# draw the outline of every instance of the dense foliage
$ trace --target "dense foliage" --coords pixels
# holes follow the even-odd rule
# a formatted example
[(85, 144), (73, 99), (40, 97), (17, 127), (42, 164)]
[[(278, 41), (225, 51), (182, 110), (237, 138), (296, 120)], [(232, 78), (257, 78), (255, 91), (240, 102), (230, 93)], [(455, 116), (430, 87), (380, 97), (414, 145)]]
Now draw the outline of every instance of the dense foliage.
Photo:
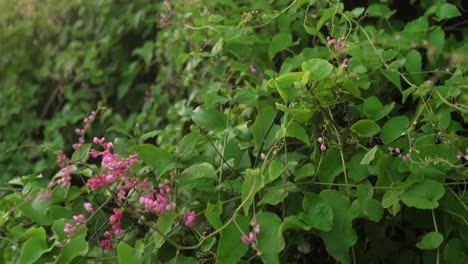
[(216, 263), (466, 263), (468, 259), (468, 199), (466, 192), (468, 149), (465, 124), (468, 118), (468, 69), (467, 14), (461, 0), (382, 1), (292, 0), (269, 1), (187, 0), (156, 2), (141, 0), (128, 1), (0, 0), (0, 87), (0, 198), (0, 262), (39, 263)]

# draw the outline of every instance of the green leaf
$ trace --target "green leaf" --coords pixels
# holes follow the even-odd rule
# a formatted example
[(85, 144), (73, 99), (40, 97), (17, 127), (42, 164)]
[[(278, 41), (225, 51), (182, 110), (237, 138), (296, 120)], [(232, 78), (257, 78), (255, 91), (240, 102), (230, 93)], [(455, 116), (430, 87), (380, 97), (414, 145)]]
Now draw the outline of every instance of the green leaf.
[(403, 132), (404, 134), (408, 128), (409, 124), (409, 120), (408, 117), (404, 116), (398, 116), (392, 118), (386, 122), (382, 128), (382, 131), (380, 135), (383, 143), (386, 144), (390, 143), (402, 136)]
[(445, 263), (458, 264), (466, 264), (468, 261), (468, 254), (462, 240), (458, 238), (451, 238), (447, 243), (444, 248), (443, 253)]
[(302, 126), (295, 122), (292, 122), (286, 129), (286, 136), (289, 137), (293, 137), (298, 139), (305, 143), (305, 144), (309, 146), (310, 144), (309, 137), (306, 131)]
[(135, 49), (133, 52), (134, 55), (138, 55), (142, 57), (144, 61), (146, 66), (148, 66), (150, 63), (153, 56), (153, 52), (155, 45), (155, 43), (151, 41), (147, 41), (143, 46), (143, 47)]
[(228, 118), (225, 114), (215, 110), (211, 109), (206, 109), (200, 106), (191, 113), (192, 120), (196, 123), (196, 125), (209, 131), (219, 132), (223, 131), (226, 127)]
[(366, 153), (362, 151), (358, 151), (360, 152), (354, 154), (348, 164), (348, 177), (354, 181), (359, 182), (367, 178), (369, 174), (368, 171), (367, 166), (360, 164), (360, 163), (363, 159)]
[(292, 38), (291, 34), (287, 33), (279, 33), (272, 38), (269, 48), (268, 53), (270, 59), (272, 59), (275, 57), (277, 53), (289, 47), (292, 43)]
[(383, 105), (379, 99), (375, 96), (370, 96), (364, 101), (363, 106), (363, 113), (368, 117), (372, 119), (374, 118), (371, 118), (375, 116), (382, 110), (383, 106)]
[(376, 223), (380, 221), (380, 220), (383, 216), (383, 209), (380, 202), (374, 199), (364, 199), (361, 205), (364, 213), (370, 220), (376, 222)]
[(377, 146), (374, 146), (373, 148), (366, 153), (360, 162), (360, 165), (366, 165), (370, 164), (371, 161), (374, 160), (377, 149)]
[(276, 188), (269, 190), (265, 191), (265, 192), (262, 198), (258, 204), (259, 205), (268, 204), (272, 205), (276, 205), (280, 203), (288, 196), (288, 191), (284, 188), (286, 187), (281, 188), (281, 186), (275, 186)]
[(25, 232), (24, 236), (29, 238), (23, 245), (19, 259), (21, 263), (35, 263), (44, 253), (48, 252), (53, 248), (48, 248), (45, 240), (46, 236), (45, 229), (42, 227), (37, 228), (35, 227), (31, 227)]
[(198, 189), (196, 190), (211, 192), (215, 190), (213, 182), (218, 180), (216, 172), (214, 168), (210, 163), (204, 162), (205, 163), (195, 164), (185, 169), (176, 180), (179, 193), (183, 193), (193, 189)]
[(130, 152), (138, 154), (140, 159), (154, 170), (158, 178), (163, 174), (169, 170), (173, 169), (175, 166), (172, 155), (167, 151), (150, 144), (143, 144), (139, 145), (136, 145), (128, 149)]
[(383, 106), (379, 99), (378, 98), (374, 96), (369, 96), (365, 101), (363, 105), (363, 111), (366, 116), (370, 119), (375, 121), (379, 120), (391, 112), (392, 109), (394, 108), (395, 102), (393, 102), (387, 105)]
[(184, 136), (178, 143), (175, 150), (174, 155), (178, 158), (182, 160), (186, 160), (191, 158), (195, 153), (195, 149), (200, 139), (200, 133), (197, 131), (192, 131), (192, 132)]
[(424, 80), (424, 75), (422, 72), (422, 56), (417, 50), (413, 49), (408, 52), (406, 61), (405, 62), (405, 67), (408, 71), (410, 75), (410, 78), (418, 85), (420, 85)]
[(448, 3), (442, 3), (444, 4), (439, 4), (439, 6), (436, 12), (437, 19), (440, 20), (438, 21), (456, 17), (461, 16), (461, 14), (457, 7), (455, 5)]
[(220, 216), (221, 216), (222, 212), (222, 206), (223, 202), (219, 201), (215, 205), (208, 202), (207, 207), (204, 213), (205, 216), (209, 223), (216, 229), (217, 229), (221, 228), (222, 224)]
[[(241, 238), (242, 233), (238, 229), (235, 223), (231, 222), (227, 227), (220, 232), (220, 236), (216, 258), (216, 263), (236, 264), (245, 254), (249, 246), (242, 243)], [(248, 220), (244, 216), (238, 215), (235, 220), (237, 224), (243, 231), (248, 233), (249, 224)]]
[(159, 231), (154, 233), (154, 240), (155, 244), (154, 245), (154, 252), (157, 252), (165, 242), (165, 238), (161, 235), (166, 235), (171, 231), (173, 223), (178, 217), (177, 213), (176, 212), (171, 210), (172, 211), (166, 211), (161, 214), (158, 219), (156, 225), (158, 227)]
[(349, 79), (344, 79), (341, 84), (342, 88), (350, 92), (357, 97), (361, 96), (361, 92), (360, 91), (357, 83)]
[(283, 232), (287, 230), (292, 229), (303, 230), (308, 231), (312, 228), (311, 227), (304, 223), (300, 217), (296, 215), (290, 215), (292, 216), (287, 216), (283, 221), (283, 223), (281, 227), (282, 231)]
[(284, 171), (285, 169), (284, 165), (280, 162), (276, 160), (272, 160), (269, 165), (269, 179), (272, 181), (279, 177)]
[(333, 69), (333, 65), (328, 62), (328, 61), (321, 59), (314, 58), (307, 61), (303, 63), (301, 67), (303, 71), (308, 71), (310, 75), (309, 74), (309, 79), (314, 81), (318, 81), (323, 79), (329, 75)]
[(40, 225), (50, 225), (51, 221), (47, 214), (50, 207), (51, 201), (47, 199), (43, 199), (43, 200), (37, 198), (30, 201), (28, 201), (19, 207), (19, 210), (23, 212), (25, 216)]
[(62, 250), (62, 254), (60, 259), (60, 263), (69, 263), (75, 258), (79, 256), (85, 256), (88, 252), (88, 243), (86, 239), (86, 235), (87, 229), (81, 229), (75, 233), (74, 234), (72, 238), (70, 243), (64, 246)]
[(289, 72), (283, 74), (277, 78), (271, 79), (268, 82), (268, 86), (276, 88), (282, 99), (286, 102), (295, 98), (299, 92), (300, 87), (307, 85), (301, 83), (303, 78), (305, 74), (304, 72)]
[(117, 249), (117, 251), (119, 263), (140, 263), (141, 261), (141, 256), (143, 252), (136, 252), (138, 251), (123, 241), (122, 241), (118, 244)]
[(428, 27), (428, 22), (426, 17), (423, 16), (419, 17), (419, 18), (408, 23), (406, 25), (404, 29), (405, 32), (414, 33), (419, 33), (427, 31)]
[[(343, 172), (343, 166), (341, 166), (341, 162), (340, 150), (336, 148), (333, 147), (328, 149), (322, 158), (322, 160), (321, 167), (317, 169), (317, 174), (320, 181), (329, 183), (333, 182), (334, 178)], [(340, 165), (337, 166), (337, 164), (340, 164)]]
[(357, 242), (357, 236), (352, 224), (352, 216), (349, 202), (343, 193), (333, 190), (324, 190), (318, 195), (332, 208), (333, 214), (333, 227), (329, 232), (319, 231), (319, 233), (323, 240), (328, 253), (340, 263), (348, 264), (352, 262), (349, 253), (349, 248)]
[(300, 179), (311, 177), (314, 175), (315, 175), (315, 168), (313, 164), (312, 163), (308, 163), (295, 170), (295, 181), (302, 180)]
[(266, 149), (270, 148), (274, 141), (276, 132), (279, 130), (279, 126), (275, 124), (271, 129), (267, 136), (268, 129), (272, 123), (275, 119), (276, 115), (276, 111), (271, 107), (264, 107), (256, 117), (254, 125), (252, 127), (252, 132), (254, 139), (255, 146), (257, 151), (259, 147), (263, 144), (263, 148)]
[(396, 11), (397, 10), (393, 10), (393, 11), (386, 6), (387, 5), (379, 4), (373, 4), (368, 7), (367, 12), (370, 17), (375, 17), (389, 19)]
[(366, 137), (371, 137), (379, 133), (381, 129), (379, 125), (373, 121), (372, 120), (364, 119), (365, 120), (360, 120), (355, 123), (351, 126), (351, 130), (355, 133), (361, 136)]
[(440, 206), (439, 205), (438, 201), (444, 196), (445, 192), (443, 185), (439, 182), (430, 179), (426, 179), (422, 182), (417, 183), (412, 186), (402, 195), (401, 199), (406, 205), (420, 209), (434, 209)]
[(425, 250), (429, 250), (436, 249), (440, 246), (443, 241), (443, 236), (441, 233), (437, 232), (433, 231), (435, 232), (430, 232), (424, 235), (421, 241), (416, 243), (416, 246), (420, 249)]
[(302, 206), (304, 210), (304, 213), (300, 215), (301, 220), (306, 224), (311, 227), (324, 231), (330, 231), (333, 226), (333, 212), (331, 207), (319, 196), (313, 193), (309, 193), (307, 197), (303, 201)]
[(249, 211), (251, 204), (252, 206), (253, 198), (255, 195), (261, 188), (263, 186), (262, 175), (260, 175), (260, 169), (258, 168), (256, 169), (247, 169), (243, 184), (242, 185), (241, 197), (243, 202), (244, 202), (244, 206), (243, 207), (245, 215), (249, 216)]
[(400, 73), (394, 70), (381, 70), (380, 72), (391, 82), (398, 88), (401, 93), (402, 89), (400, 78)]
[[(175, 257), (168, 262), (166, 263), (171, 264), (197, 264), (201, 262), (197, 259), (198, 258), (192, 257), (181, 255), (176, 255)], [(134, 262), (123, 262), (126, 263), (136, 263)]]
[(262, 254), (261, 256), (263, 263), (279, 263), (279, 255), (284, 248), (285, 244), (282, 234), (281, 226), (282, 222), (280, 218), (275, 214), (268, 212), (262, 212), (256, 215), (256, 220), (260, 227), (260, 233), (257, 235), (258, 247)]

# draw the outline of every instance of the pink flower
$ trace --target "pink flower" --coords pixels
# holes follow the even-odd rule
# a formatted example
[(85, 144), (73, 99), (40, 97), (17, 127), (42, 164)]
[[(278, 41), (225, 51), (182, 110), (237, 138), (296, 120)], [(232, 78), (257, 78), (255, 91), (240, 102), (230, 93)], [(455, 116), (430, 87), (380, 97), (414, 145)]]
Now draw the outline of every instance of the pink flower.
[(112, 250), (113, 246), (112, 242), (109, 238), (109, 240), (101, 240), (100, 243), (101, 248), (108, 250)]
[(248, 244), (250, 242), (248, 237), (246, 235), (242, 235), (241, 238), (241, 239), (244, 244)]
[(253, 72), (253, 74), (257, 72), (257, 71), (253, 64), (252, 63), (249, 67), (252, 74)]
[(327, 148), (325, 144), (321, 144), (320, 149), (322, 152), (325, 152)]
[(193, 223), (195, 219), (195, 213), (196, 212), (192, 211), (189, 213), (185, 213), (182, 215), (182, 219), (186, 220), (185, 221), (185, 226), (190, 227), (194, 226), (193, 225)]
[(76, 231), (76, 228), (72, 225), (70, 223), (66, 223), (65, 225), (64, 232), (70, 234)]

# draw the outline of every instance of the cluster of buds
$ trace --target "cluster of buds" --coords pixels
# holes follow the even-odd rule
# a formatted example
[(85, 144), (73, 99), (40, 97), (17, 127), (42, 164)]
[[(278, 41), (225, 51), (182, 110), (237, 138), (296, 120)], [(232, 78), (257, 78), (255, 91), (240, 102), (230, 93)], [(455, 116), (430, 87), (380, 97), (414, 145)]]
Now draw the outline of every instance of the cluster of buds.
[(317, 141), (321, 144), (320, 147), (320, 149), (322, 153), (326, 151), (327, 149), (326, 144), (325, 146), (323, 137), (318, 137)]
[(252, 249), (256, 251), (258, 256), (259, 256), (263, 253), (258, 249), (257, 244), (257, 236), (260, 232), (260, 228), (259, 224), (255, 221), (252, 221), (250, 225), (253, 227), (253, 231), (249, 232), (249, 234), (248, 236), (244, 234), (241, 237), (242, 242), (245, 244), (250, 244), (252, 248)]
[(400, 157), (405, 161), (409, 160), (410, 158), (410, 154), (409, 152), (404, 155), (403, 155), (401, 150), (397, 147), (398, 148), (388, 147), (388, 150), (390, 154), (399, 156)]
[(335, 50), (336, 51), (342, 50), (349, 47), (349, 45), (343, 42), (344, 38), (343, 36), (338, 38), (337, 40), (328, 36), (327, 39), (327, 46), (333, 46), (333, 47)]
[(343, 68), (346, 69), (348, 68), (348, 58), (346, 58), (344, 59), (342, 65), (343, 63)]
[(51, 180), (48, 185), (46, 189), (42, 191), (39, 195), (39, 199), (42, 200), (47, 199), (51, 199), (52, 197), (52, 188), (58, 184), (59, 185), (63, 188), (67, 188), (70, 184), (71, 178), (72, 173), (75, 172), (75, 167), (71, 165), (67, 164), (67, 158), (65, 154), (61, 151), (60, 150), (55, 152), (57, 156), (57, 162), (60, 167), (61, 167), (60, 174), (61, 177), (55, 181), (56, 180)]
[(78, 128), (74, 131), (80, 136), (78, 143), (73, 144), (72, 147), (75, 149), (80, 149), (84, 143), (85, 141), (85, 137), (84, 139), (87, 130), (91, 127), (91, 125), (94, 121), (96, 117), (96, 111), (92, 111), (92, 112), (89, 116), (84, 119), (85, 124), (84, 128)]

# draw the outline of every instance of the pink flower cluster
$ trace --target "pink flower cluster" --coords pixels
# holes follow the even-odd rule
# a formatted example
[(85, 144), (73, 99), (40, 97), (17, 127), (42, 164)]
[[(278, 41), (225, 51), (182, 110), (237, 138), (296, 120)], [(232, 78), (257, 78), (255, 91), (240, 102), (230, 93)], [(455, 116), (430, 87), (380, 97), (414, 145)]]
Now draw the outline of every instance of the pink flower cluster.
[(181, 217), (184, 222), (185, 226), (190, 227), (194, 226), (193, 225), (194, 219), (195, 221), (195, 216), (196, 216), (194, 211), (189, 212), (191, 213), (187, 213), (187, 212), (183, 214), (182, 215)]
[(118, 154), (110, 152), (113, 148), (113, 142), (106, 142), (104, 137), (100, 139), (95, 137), (93, 141), (96, 144), (100, 144), (104, 149), (103, 151), (99, 152), (93, 149), (89, 152), (89, 155), (94, 158), (101, 156), (102, 160), (101, 162), (101, 166), (103, 170), (101, 175), (97, 175), (93, 178), (88, 180), (87, 182), (91, 189), (94, 190), (101, 187), (105, 187), (113, 183), (116, 179), (120, 179), (128, 186), (132, 186), (137, 182), (137, 178), (129, 180), (126, 176), (130, 172), (133, 165), (139, 162), (137, 154), (132, 154), (127, 158), (123, 158)]
[(262, 253), (258, 250), (257, 245), (257, 236), (260, 232), (260, 228), (259, 224), (255, 221), (252, 221), (250, 225), (253, 227), (253, 231), (250, 232), (248, 236), (244, 234), (241, 237), (241, 239), (244, 244), (250, 244), (253, 250), (254, 249), (259, 257)]
[(151, 193), (140, 197), (139, 201), (142, 206), (143, 204), (144, 212), (153, 213), (158, 216), (164, 212), (172, 210), (176, 210), (176, 207), (172, 205), (170, 201), (169, 196), (171, 192), (171, 184), (170, 180), (165, 180), (165, 184), (160, 183), (157, 190), (156, 188), (149, 190)]
[(335, 39), (328, 36), (327, 39), (327, 46), (333, 46), (333, 47), (335, 50), (336, 51), (342, 50), (349, 47), (349, 45), (343, 42), (344, 38), (343, 36), (338, 38), (338, 40), (335, 40)]
[(120, 218), (122, 217), (122, 212), (116, 208), (113, 209), (114, 214), (110, 216), (109, 220), (112, 225), (112, 229), (114, 230), (109, 231), (109, 230), (104, 232), (104, 235), (106, 239), (102, 240), (100, 240), (100, 246), (105, 249), (110, 250), (113, 248), (112, 239), (115, 236), (121, 236), (123, 233), (121, 226)]
[(80, 228), (85, 228), (86, 224), (86, 218), (84, 215), (80, 214), (81, 215), (75, 215), (73, 216), (74, 224), (68, 223), (65, 224), (64, 231), (67, 235), (67, 237), (64, 244), (63, 242), (58, 241), (54, 244), (58, 247), (63, 247), (68, 244), (70, 243), (74, 233)]
[(403, 159), (405, 161), (409, 160), (410, 158), (410, 154), (409, 152), (404, 155), (402, 155), (401, 150), (398, 148), (388, 147), (388, 149), (389, 153), (393, 155), (397, 155)]
[(78, 128), (74, 131), (79, 135), (80, 135), (79, 142), (72, 145), (74, 149), (80, 149), (84, 143), (85, 141), (85, 137), (84, 139), (87, 130), (92, 126), (90, 125), (94, 122), (96, 115), (96, 111), (92, 111), (92, 112), (89, 116), (84, 119), (85, 125), (83, 129)]

